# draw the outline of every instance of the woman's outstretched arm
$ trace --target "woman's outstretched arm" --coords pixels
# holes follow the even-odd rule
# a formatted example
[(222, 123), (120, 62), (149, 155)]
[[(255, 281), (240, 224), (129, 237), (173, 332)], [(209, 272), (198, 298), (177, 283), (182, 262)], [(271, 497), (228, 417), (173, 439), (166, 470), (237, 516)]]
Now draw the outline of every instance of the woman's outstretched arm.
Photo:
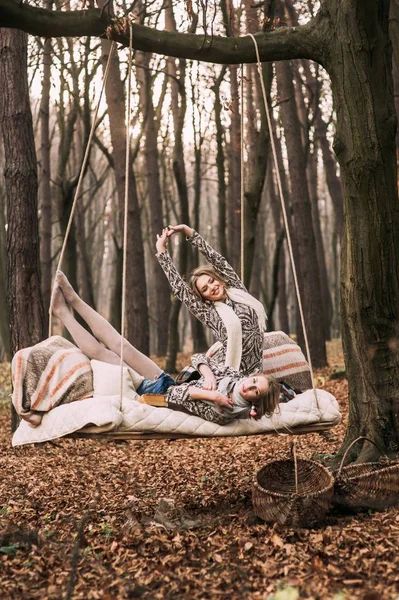
[(193, 229), (181, 223), (180, 225), (172, 226), (169, 229), (174, 232), (183, 232), (190, 243), (199, 250), (209, 263), (213, 266), (215, 270), (226, 282), (228, 287), (233, 287), (247, 291), (244, 285), (238, 275), (233, 268), (224, 257), (211, 247), (201, 235)]
[(164, 229), (161, 235), (157, 235), (157, 241), (156, 246), (157, 252), (156, 256), (168, 280), (174, 295), (187, 307), (189, 311), (205, 325), (214, 330), (214, 323), (210, 315), (210, 309), (193, 292), (178, 272), (167, 249), (167, 243), (170, 236), (167, 229)]

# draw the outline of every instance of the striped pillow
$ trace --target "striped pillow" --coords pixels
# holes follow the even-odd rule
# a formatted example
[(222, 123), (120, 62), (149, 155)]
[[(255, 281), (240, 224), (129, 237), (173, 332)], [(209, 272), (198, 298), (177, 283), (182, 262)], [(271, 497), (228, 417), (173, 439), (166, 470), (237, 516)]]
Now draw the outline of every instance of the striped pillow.
[(263, 371), (280, 381), (284, 381), (298, 391), (303, 391), (312, 387), (312, 382), (308, 363), (303, 353), (300, 348), (288, 335), (281, 331), (267, 332), (264, 334), (263, 357)]

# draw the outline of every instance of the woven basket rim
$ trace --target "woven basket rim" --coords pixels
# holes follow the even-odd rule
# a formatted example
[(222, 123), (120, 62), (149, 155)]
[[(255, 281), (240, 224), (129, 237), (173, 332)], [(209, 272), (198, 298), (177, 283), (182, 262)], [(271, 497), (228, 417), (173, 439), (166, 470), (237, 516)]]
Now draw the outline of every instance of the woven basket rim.
[(293, 459), (287, 459), (271, 460), (258, 470), (255, 474), (253, 482), (253, 487), (254, 487), (261, 492), (277, 498), (283, 498), (285, 499), (294, 497), (299, 498), (312, 497), (314, 498), (325, 493), (334, 486), (334, 477), (331, 471), (326, 467), (320, 463), (310, 459), (298, 458), (296, 462), (305, 462), (316, 466), (326, 474), (329, 479), (329, 483), (324, 486), (323, 488), (313, 492), (309, 491), (297, 493), (295, 492), (278, 492), (264, 488), (258, 481), (258, 475), (265, 469), (273, 463), (277, 464), (278, 463), (293, 462)]
[[(346, 466), (342, 468), (340, 474), (337, 473), (335, 476), (335, 481), (345, 480), (345, 482), (363, 479), (369, 476), (374, 475), (383, 475), (386, 473), (395, 469), (399, 469), (399, 461), (397, 461), (393, 464), (387, 465), (382, 464), (379, 462), (372, 462), (352, 464)], [(378, 466), (382, 467), (377, 471), (365, 472), (356, 475), (356, 471), (360, 468), (366, 468), (373, 466)], [(349, 471), (355, 473), (350, 477)]]

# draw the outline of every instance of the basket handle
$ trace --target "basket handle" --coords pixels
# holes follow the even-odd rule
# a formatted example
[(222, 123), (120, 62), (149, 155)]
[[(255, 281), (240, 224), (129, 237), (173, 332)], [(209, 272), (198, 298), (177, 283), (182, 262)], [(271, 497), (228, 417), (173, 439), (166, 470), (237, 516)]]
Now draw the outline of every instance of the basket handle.
[(337, 477), (339, 477), (345, 461), (345, 459), (349, 451), (355, 443), (356, 443), (361, 440), (366, 440), (373, 444), (379, 451), (380, 453), (388, 458), (387, 456), (373, 440), (365, 436), (360, 436), (351, 442), (351, 443), (346, 450), (343, 456), (338, 470)]

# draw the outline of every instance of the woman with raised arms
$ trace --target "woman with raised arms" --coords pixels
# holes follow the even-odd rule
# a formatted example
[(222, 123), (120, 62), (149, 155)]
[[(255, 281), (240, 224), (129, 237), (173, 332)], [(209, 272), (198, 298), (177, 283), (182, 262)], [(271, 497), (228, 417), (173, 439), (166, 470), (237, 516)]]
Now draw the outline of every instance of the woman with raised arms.
[[(266, 315), (262, 304), (249, 294), (243, 283), (225, 258), (218, 253), (193, 229), (183, 224), (166, 227), (157, 238), (156, 247), (158, 260), (168, 279), (173, 292), (202, 323), (211, 329), (215, 336), (222, 344), (222, 348), (217, 354), (218, 364), (232, 367), (248, 375), (262, 371), (263, 334), (266, 329)], [(193, 271), (188, 284), (181, 278), (167, 250), (168, 240), (178, 232), (184, 233), (188, 242), (201, 252), (211, 266), (200, 266)]]

